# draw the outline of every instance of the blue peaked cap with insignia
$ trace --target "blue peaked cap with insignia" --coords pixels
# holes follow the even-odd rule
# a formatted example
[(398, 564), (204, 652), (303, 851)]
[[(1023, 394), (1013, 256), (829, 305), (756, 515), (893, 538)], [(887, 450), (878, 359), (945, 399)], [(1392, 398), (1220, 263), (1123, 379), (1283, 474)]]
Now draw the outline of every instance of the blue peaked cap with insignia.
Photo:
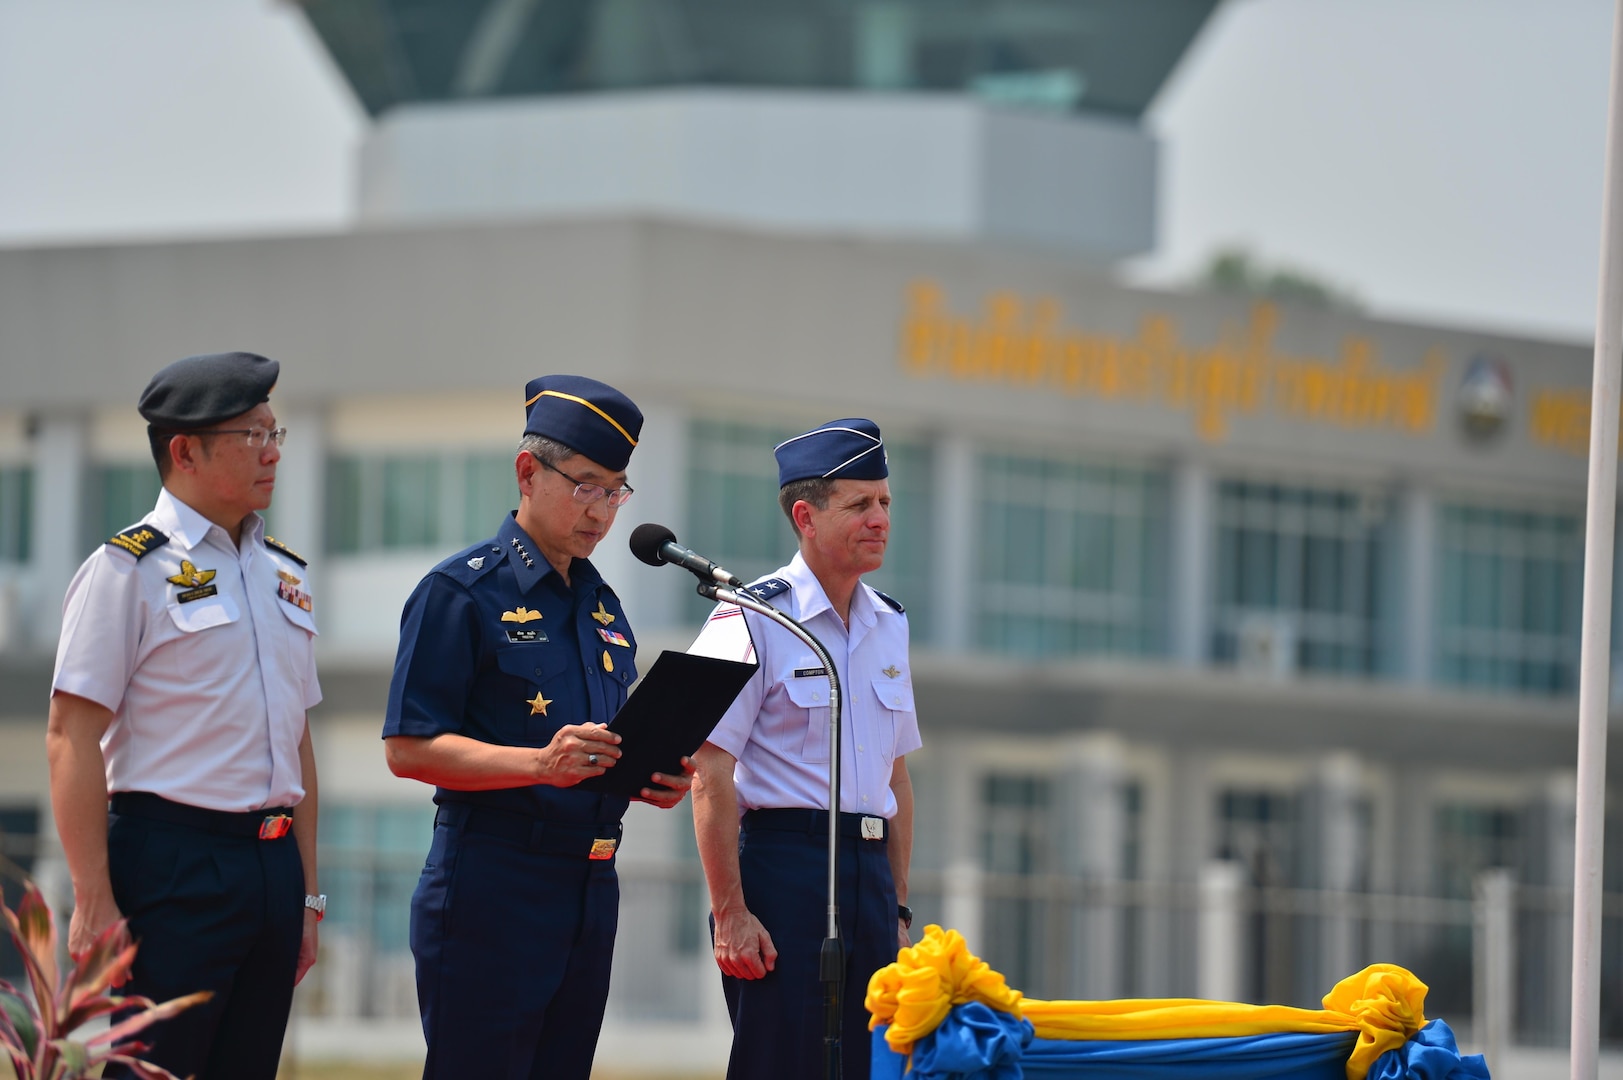
[(778, 464), (780, 488), (794, 481), (814, 478), (868, 480), (888, 478), (888, 461), (879, 427), (870, 419), (848, 418), (833, 421), (781, 443), (773, 449)]
[(643, 414), (627, 396), (604, 383), (584, 376), (550, 375), (530, 380), (525, 389), (526, 426), (523, 433), (543, 436), (565, 445), (611, 471), (624, 470), (636, 445), (643, 421)]

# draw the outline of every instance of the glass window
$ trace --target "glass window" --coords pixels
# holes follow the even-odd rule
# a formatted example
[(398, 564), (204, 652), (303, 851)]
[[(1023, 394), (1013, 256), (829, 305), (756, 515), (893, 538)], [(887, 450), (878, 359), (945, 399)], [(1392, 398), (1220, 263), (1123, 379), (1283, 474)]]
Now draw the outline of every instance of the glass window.
[(162, 485), (155, 464), (149, 461), (141, 464), (108, 464), (97, 467), (93, 476), (93, 504), (100, 513), (89, 515), (95, 530), (87, 545), (92, 548), (142, 518), (153, 509)]
[(504, 453), (448, 451), (430, 455), (340, 455), (328, 459), (326, 490), (327, 549), (335, 554), (353, 554), (382, 550), (444, 549), (469, 544), (494, 534), (506, 514), (518, 503), (512, 456)]
[(1167, 475), (1157, 470), (1064, 458), (991, 454), (981, 457), (978, 487), (981, 565), (985, 573), (977, 599), (979, 644), (996, 651), (1037, 657), (1094, 653), (1153, 655), (1165, 650), (1165, 592), (1168, 497)]
[[(0, 806), (0, 899), (14, 911), (22, 896), (21, 881), (32, 874), (39, 849), (39, 811), (36, 806), (11, 804)], [(0, 977), (20, 985), (24, 974), (21, 957), (17, 955), (9, 936), (0, 936)], [(65, 934), (65, 927), (59, 927), (59, 931)]]
[(1037, 879), (1046, 878), (1057, 871), (1053, 785), (1047, 777), (1033, 774), (992, 773), (982, 780), (982, 865), (986, 871), (985, 948), (981, 955), (1014, 986), (1034, 996), (1060, 996), (1065, 991), (1054, 983), (1060, 981), (1066, 965), (1053, 955), (1049, 929), (1063, 914), (1059, 900), (1049, 898)]
[(1534, 512), (1468, 505), (1442, 506), (1439, 529), (1436, 663), (1438, 680), (1457, 685), (1504, 688), (1549, 694), (1568, 694), (1576, 690), (1583, 556), (1583, 521), (1581, 513)]
[[(766, 575), (789, 561), (797, 548), (793, 527), (778, 507), (778, 471), (772, 448), (805, 428), (742, 424), (698, 419), (691, 425), (688, 479), (688, 510), (682, 542), (718, 561), (748, 581)], [(892, 502), (891, 535), (883, 568), (864, 579), (906, 606), (914, 641), (926, 635), (929, 616), (929, 525), (933, 511), (931, 454), (926, 444), (886, 437)]]
[(29, 559), (31, 538), (33, 506), (33, 469), (26, 465), (0, 467), (0, 562), (26, 563)]
[[(1221, 661), (1280, 664), (1283, 668), (1365, 675), (1376, 671), (1385, 502), (1366, 492), (1230, 480), (1218, 484), (1216, 522), (1214, 656)], [(1274, 650), (1286, 650), (1278, 660)]]
[(434, 812), (433, 804), (324, 803), (321, 809), (320, 859), (323, 889), (331, 898), (322, 927), (323, 962), (311, 970), (316, 985), (300, 1004), (304, 1011), (340, 1016), (409, 1018), (417, 1015), (409, 931), (410, 901), (432, 836)]

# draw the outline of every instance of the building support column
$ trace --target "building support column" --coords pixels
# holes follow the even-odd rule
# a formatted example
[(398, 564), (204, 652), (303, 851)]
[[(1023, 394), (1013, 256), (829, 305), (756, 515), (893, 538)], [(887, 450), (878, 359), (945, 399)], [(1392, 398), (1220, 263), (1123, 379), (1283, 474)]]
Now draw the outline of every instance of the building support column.
[(1398, 572), (1393, 575), (1396, 592), (1388, 621), (1398, 623), (1389, 639), (1398, 645), (1398, 655), (1381, 657), (1380, 667), (1395, 673), (1402, 681), (1421, 686), (1432, 681), (1434, 665), (1437, 523), (1436, 502), (1429, 488), (1411, 486), (1402, 493), (1397, 523)]
[(89, 419), (80, 413), (41, 416), (33, 436), (34, 481), (34, 512), (30, 545), (38, 592), (32, 599), (32, 609), (38, 614), (31, 624), (35, 648), (54, 652), (61, 627), (61, 608), (66, 589), (87, 552), (83, 549), (89, 460)]
[(1065, 958), (1064, 984), (1084, 999), (1105, 1000), (1123, 995), (1125, 913), (1110, 895), (1123, 879), (1123, 839), (1126, 821), (1124, 801), (1125, 747), (1120, 739), (1110, 734), (1095, 734), (1075, 741), (1067, 749), (1068, 767), (1057, 775), (1069, 777), (1060, 787), (1059, 869), (1064, 876), (1083, 884), (1082, 901), (1067, 914), (1071, 937), (1069, 956)]
[(968, 652), (974, 645), (974, 584), (976, 473), (974, 443), (966, 437), (954, 434), (939, 437), (935, 445), (934, 508), (935, 565), (932, 573), (937, 584), (934, 645), (945, 652)]
[(1167, 605), (1169, 655), (1177, 666), (1200, 668), (1209, 661), (1212, 632), (1213, 580), (1212, 552), (1215, 533), (1215, 493), (1208, 465), (1200, 460), (1183, 459), (1173, 468), (1169, 510), (1170, 566)]

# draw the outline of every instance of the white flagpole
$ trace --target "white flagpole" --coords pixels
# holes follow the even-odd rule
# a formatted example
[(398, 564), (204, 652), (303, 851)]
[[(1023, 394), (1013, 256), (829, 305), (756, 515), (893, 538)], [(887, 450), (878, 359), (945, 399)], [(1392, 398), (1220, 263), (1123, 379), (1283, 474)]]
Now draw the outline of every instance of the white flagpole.
[(1595, 333), (1580, 670), (1577, 814), (1573, 920), (1571, 1080), (1596, 1080), (1598, 1073), (1600, 950), (1606, 745), (1609, 697), (1611, 600), (1619, 427), (1620, 370), (1623, 366), (1623, 238), (1616, 234), (1623, 221), (1623, 133), (1623, 0), (1618, 0), (1614, 15), (1605, 161), (1597, 324)]

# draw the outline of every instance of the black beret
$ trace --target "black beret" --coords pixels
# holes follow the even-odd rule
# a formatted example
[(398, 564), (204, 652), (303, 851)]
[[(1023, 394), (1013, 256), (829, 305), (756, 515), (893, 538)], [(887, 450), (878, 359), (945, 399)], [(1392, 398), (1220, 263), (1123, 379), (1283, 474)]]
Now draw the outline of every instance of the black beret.
[(243, 414), (268, 399), (279, 373), (279, 362), (253, 353), (233, 352), (189, 357), (170, 364), (154, 375), (139, 399), (138, 410), (153, 428), (161, 430), (183, 430), (207, 427)]
[(541, 435), (567, 446), (606, 469), (617, 471), (625, 468), (636, 445), (643, 421), (642, 413), (626, 395), (602, 382), (583, 376), (551, 375), (532, 379), (526, 386), (526, 434)]

